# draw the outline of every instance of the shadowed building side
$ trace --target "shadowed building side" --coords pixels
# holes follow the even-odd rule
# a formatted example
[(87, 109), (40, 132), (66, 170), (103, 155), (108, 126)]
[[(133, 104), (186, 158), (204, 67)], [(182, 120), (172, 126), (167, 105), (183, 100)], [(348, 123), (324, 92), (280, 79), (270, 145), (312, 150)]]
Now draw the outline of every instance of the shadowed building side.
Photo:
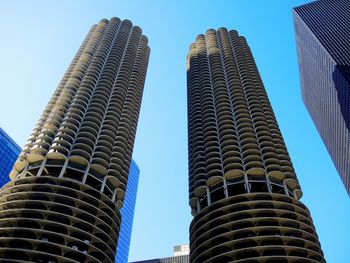
[(187, 59), (188, 105), (189, 195), (193, 218), (190, 228), (190, 263), (225, 262), (325, 262), (318, 238), (308, 210), (299, 200), (302, 194), (294, 169), (250, 49), (245, 39), (233, 30), (228, 32), (224, 27), (216, 31), (211, 29), (204, 35), (198, 35), (195, 42), (191, 45)]
[(8, 262), (28, 261), (41, 262), (114, 262), (116, 248), (121, 220), (120, 209), (123, 204), (139, 112), (150, 51), (147, 38), (142, 33), (140, 28), (132, 25), (130, 21), (113, 18), (109, 20), (104, 19), (92, 27), (54, 93), (16, 162), (10, 176), (12, 181), (0, 190), (0, 257)]

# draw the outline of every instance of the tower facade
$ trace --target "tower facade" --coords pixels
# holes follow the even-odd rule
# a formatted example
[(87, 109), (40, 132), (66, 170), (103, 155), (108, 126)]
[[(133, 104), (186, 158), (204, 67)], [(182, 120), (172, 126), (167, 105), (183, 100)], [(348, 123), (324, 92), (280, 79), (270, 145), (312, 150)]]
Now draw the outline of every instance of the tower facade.
[(350, 76), (350, 50), (349, 46), (350, 36), (350, 2), (347, 0), (337, 0), (327, 1), (323, 0), (314, 2), (294, 8), (293, 13), (296, 36), (302, 96), (303, 100), (342, 180), (349, 195), (350, 195)]
[(12, 181), (0, 190), (0, 237), (0, 258), (8, 260), (43, 262), (114, 262), (121, 219), (120, 209), (123, 205), (133, 147), (150, 50), (147, 43), (147, 38), (142, 35), (141, 29), (127, 20), (121, 21), (117, 17), (110, 20), (102, 20), (90, 30), (44, 111), (16, 162), (10, 176)]
[(0, 187), (1, 187), (8, 182), (9, 182), (9, 174), (19, 154), (21, 149), (17, 144), (1, 127), (0, 129)]
[(130, 166), (128, 181), (124, 202), (123, 208), (121, 210), (122, 223), (121, 225), (119, 238), (115, 263), (128, 263), (128, 259), (130, 243), (133, 223), (137, 192), (140, 173), (140, 169), (139, 168), (134, 160), (132, 160)]
[(187, 59), (188, 101), (188, 139), (189, 161), (189, 194), (190, 204), (194, 218), (190, 227), (190, 263), (225, 262), (310, 262), (325, 262), (309, 211), (299, 200), (302, 194), (298, 181), (252, 54), (246, 40), (234, 30), (228, 32), (224, 27), (216, 31), (211, 29), (203, 35), (198, 35), (195, 42), (191, 45)]

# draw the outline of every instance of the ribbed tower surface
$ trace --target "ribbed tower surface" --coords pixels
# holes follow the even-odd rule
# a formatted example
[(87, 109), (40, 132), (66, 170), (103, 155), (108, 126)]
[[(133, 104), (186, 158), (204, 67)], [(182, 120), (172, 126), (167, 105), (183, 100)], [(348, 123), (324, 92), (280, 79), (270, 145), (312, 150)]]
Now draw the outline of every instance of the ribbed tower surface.
[(104, 19), (92, 27), (54, 93), (16, 162), (10, 176), (12, 181), (0, 190), (0, 262), (73, 262), (97, 262), (112, 263), (114, 260), (121, 219), (119, 210), (123, 204), (144, 84), (150, 51), (147, 38), (143, 36), (140, 28), (132, 25), (130, 21), (113, 18), (109, 20)]
[(287, 262), (312, 263), (325, 261), (309, 211), (299, 200), (302, 195), (289, 155), (247, 41), (234, 30), (228, 32), (224, 27), (216, 31), (211, 29), (204, 35), (199, 35), (190, 47), (187, 60), (188, 92), (188, 136), (189, 158), (189, 190), (190, 204), (194, 218), (190, 228), (190, 237), (191, 263), (227, 262), (248, 263), (275, 262), (282, 263)]

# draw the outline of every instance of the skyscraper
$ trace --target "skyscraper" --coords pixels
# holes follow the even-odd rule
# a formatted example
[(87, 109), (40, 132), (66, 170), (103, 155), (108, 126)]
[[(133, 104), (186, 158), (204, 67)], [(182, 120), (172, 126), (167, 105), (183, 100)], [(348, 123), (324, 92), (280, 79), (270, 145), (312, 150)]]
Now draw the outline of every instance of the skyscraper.
[(295, 27), (302, 95), (302, 98), (325, 145), (342, 180), (350, 196), (350, 50), (349, 46), (350, 36), (350, 1), (346, 0), (337, 0), (327, 1), (323, 0), (314, 2), (294, 8), (293, 13)]
[(198, 35), (195, 42), (191, 45), (187, 59), (188, 101), (189, 196), (194, 218), (190, 227), (190, 263), (225, 262), (325, 262), (318, 238), (308, 210), (299, 200), (302, 194), (295, 172), (261, 79), (250, 49), (245, 39), (233, 30), (228, 32), (224, 27), (216, 31), (212, 29), (208, 30), (205, 35)]
[(135, 161), (132, 159), (130, 166), (128, 181), (123, 208), (121, 210), (122, 222), (121, 226), (115, 263), (127, 263), (128, 259), (130, 243), (134, 214), (136, 199), (140, 171)]
[(0, 129), (0, 187), (1, 187), (8, 182), (9, 182), (9, 174), (13, 166), (13, 165), (19, 154), (21, 149), (20, 148), (5, 131), (1, 128)]
[(15, 164), (10, 176), (12, 181), (0, 190), (1, 215), (0, 220), (1, 236), (0, 257), (8, 262), (19, 261), (50, 262), (114, 262), (121, 218), (120, 213), (124, 198), (143, 89), (150, 50), (147, 44), (147, 38), (142, 35), (141, 29), (127, 20), (121, 21), (117, 17), (110, 20), (104, 19), (92, 27), (44, 111)]

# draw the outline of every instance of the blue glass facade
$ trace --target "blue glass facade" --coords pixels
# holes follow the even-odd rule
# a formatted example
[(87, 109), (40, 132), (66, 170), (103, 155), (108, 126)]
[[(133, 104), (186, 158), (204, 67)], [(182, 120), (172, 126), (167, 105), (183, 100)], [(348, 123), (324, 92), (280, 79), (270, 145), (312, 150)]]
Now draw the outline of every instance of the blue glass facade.
[(11, 180), (9, 178), (9, 174), (20, 152), (21, 148), (12, 140), (10, 136), (5, 133), (3, 129), (0, 128), (0, 187), (1, 187)]
[(119, 239), (118, 242), (117, 253), (115, 263), (127, 263), (128, 261), (129, 248), (133, 221), (136, 199), (140, 171), (137, 165), (133, 159), (131, 162), (126, 191), (123, 208), (121, 209), (122, 221)]
[(349, 46), (350, 40), (350, 1), (346, 0), (321, 0), (294, 8), (293, 12), (296, 36), (300, 76), (302, 95), (303, 100), (316, 126), (350, 196), (350, 50)]

